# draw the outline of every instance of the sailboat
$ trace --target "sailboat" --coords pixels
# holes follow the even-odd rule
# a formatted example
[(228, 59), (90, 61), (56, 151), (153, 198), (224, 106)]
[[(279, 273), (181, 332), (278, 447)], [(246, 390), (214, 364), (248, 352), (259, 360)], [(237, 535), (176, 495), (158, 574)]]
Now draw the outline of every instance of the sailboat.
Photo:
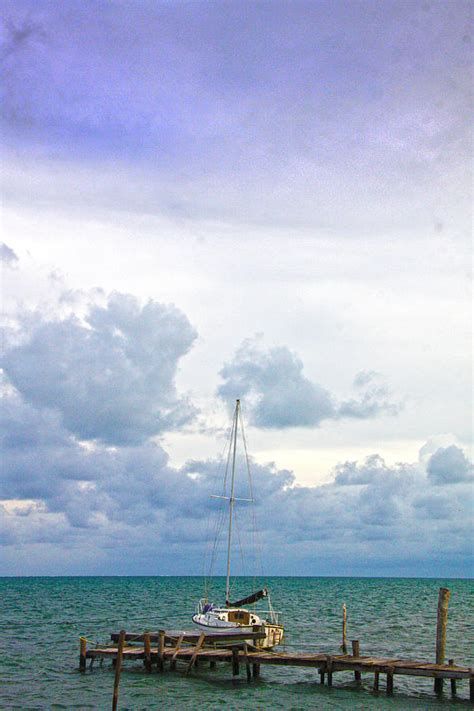
[[(214, 605), (206, 597), (201, 599), (198, 604), (196, 613), (192, 618), (193, 622), (204, 632), (215, 634), (228, 634), (233, 630), (237, 630), (241, 633), (252, 632), (256, 626), (262, 627), (265, 633), (265, 638), (256, 641), (256, 646), (268, 649), (275, 647), (283, 641), (284, 627), (279, 623), (278, 614), (273, 610), (268, 589), (265, 587), (237, 601), (231, 601), (231, 562), (234, 507), (236, 501), (244, 501), (253, 503), (253, 497), (249, 499), (236, 498), (235, 493), (235, 484), (237, 444), (239, 425), (242, 433), (242, 437), (246, 451), (245, 439), (241, 414), (240, 401), (237, 398), (233, 418), (230, 439), (229, 455), (232, 459), (230, 490), (230, 495), (213, 495), (212, 498), (228, 500), (227, 562), (226, 573), (225, 605)], [(262, 599), (266, 599), (268, 610), (262, 611), (247, 607), (255, 604)]]

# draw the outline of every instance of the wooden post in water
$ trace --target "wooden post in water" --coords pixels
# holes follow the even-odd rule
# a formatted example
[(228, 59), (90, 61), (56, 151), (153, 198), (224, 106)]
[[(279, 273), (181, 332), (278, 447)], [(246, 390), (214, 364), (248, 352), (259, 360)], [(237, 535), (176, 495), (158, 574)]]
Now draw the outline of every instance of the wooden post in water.
[(252, 677), (250, 665), (248, 657), (248, 648), (247, 643), (244, 643), (244, 652), (245, 658), (246, 670), (247, 682), (250, 682)]
[(474, 669), (470, 668), (470, 677), (469, 681), (470, 697), (470, 701), (474, 703), (474, 677), (473, 670)]
[(342, 606), (342, 611), (343, 615), (342, 622), (342, 642), (341, 649), (343, 654), (347, 654), (347, 638), (346, 634), (347, 622), (347, 611), (345, 602)]
[(150, 636), (149, 632), (145, 632), (143, 636), (144, 648), (144, 663), (147, 674), (152, 671), (151, 656), (151, 645)]
[(232, 672), (233, 676), (235, 676), (239, 675), (239, 653), (238, 649), (234, 647), (233, 649), (232, 647)]
[(394, 668), (392, 667), (387, 667), (386, 691), (387, 695), (392, 695), (393, 693), (393, 684)]
[(124, 643), (126, 634), (124, 630), (120, 631), (117, 653), (113, 694), (112, 711), (116, 711), (118, 704), (118, 699), (119, 687), (122, 664)]
[(158, 657), (157, 666), (159, 671), (164, 671), (164, 658), (165, 636), (165, 632), (160, 629), (158, 637)]
[(373, 690), (376, 691), (380, 690), (379, 689), (379, 671), (375, 671), (374, 676)]
[[(443, 664), (445, 660), (446, 633), (448, 614), (448, 607), (450, 595), (450, 591), (446, 588), (440, 588), (439, 592), (437, 616), (436, 650), (436, 664)], [(443, 679), (435, 679), (434, 684), (434, 689), (437, 694), (441, 693), (443, 688)]]
[[(450, 680), (451, 684), (451, 690), (452, 696), (456, 696), (457, 691), (456, 684), (456, 679), (453, 678)], [(449, 661), (449, 666), (453, 666), (454, 665), (454, 661), (455, 660), (451, 659)]]
[(258, 678), (260, 675), (260, 664), (254, 663), (252, 665), (253, 678)]
[(332, 685), (332, 677), (333, 671), (332, 673), (333, 665), (333, 657), (328, 655), (326, 660), (327, 676), (327, 683), (330, 688)]
[(87, 645), (87, 641), (85, 637), (80, 637), (80, 653), (79, 668), (81, 672), (85, 672), (86, 670), (86, 665)]
[[(352, 656), (355, 657), (359, 657), (360, 655), (360, 647), (359, 640), (353, 640), (352, 643)], [(354, 672), (354, 677), (355, 681), (360, 682), (361, 680), (361, 674), (358, 670)]]

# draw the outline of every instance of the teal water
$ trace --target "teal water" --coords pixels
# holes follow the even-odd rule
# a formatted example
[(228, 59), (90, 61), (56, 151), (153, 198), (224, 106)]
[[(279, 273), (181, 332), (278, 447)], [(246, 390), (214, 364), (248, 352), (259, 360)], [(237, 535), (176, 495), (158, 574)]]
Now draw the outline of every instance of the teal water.
[[(123, 628), (129, 631), (164, 628), (191, 628), (190, 617), (202, 592), (203, 580), (196, 577), (73, 577), (67, 578), (0, 578), (1, 685), (0, 704), (1, 709), (110, 709), (113, 686), (113, 672), (109, 661), (82, 675), (78, 671), (78, 639), (81, 634), (100, 643), (108, 640), (110, 632)], [(337, 653), (340, 645), (341, 607), (344, 601), (348, 609), (348, 639), (359, 639), (363, 654), (434, 660), (437, 600), (439, 586), (451, 589), (447, 642), (447, 656), (469, 666), (474, 666), (474, 580), (331, 578), (281, 578), (268, 579), (275, 609), (284, 610), (284, 623), (287, 630), (287, 648)], [(145, 675), (141, 663), (126, 663), (121, 679), (119, 708), (124, 709), (195, 709), (204, 705), (207, 709), (417, 709), (469, 707), (467, 682), (458, 682), (459, 700), (452, 701), (448, 682), (442, 700), (434, 697), (430, 680), (395, 677), (395, 695), (391, 699), (371, 691), (372, 677), (366, 676), (360, 688), (355, 687), (350, 673), (335, 673), (333, 688), (319, 686), (316, 670), (263, 666), (260, 680), (247, 684), (244, 678), (233, 684), (229, 667), (221, 664), (216, 671), (201, 667), (188, 678), (181, 672)], [(239, 579), (235, 593), (248, 592), (254, 581)], [(223, 589), (223, 580), (213, 579), (216, 590)]]

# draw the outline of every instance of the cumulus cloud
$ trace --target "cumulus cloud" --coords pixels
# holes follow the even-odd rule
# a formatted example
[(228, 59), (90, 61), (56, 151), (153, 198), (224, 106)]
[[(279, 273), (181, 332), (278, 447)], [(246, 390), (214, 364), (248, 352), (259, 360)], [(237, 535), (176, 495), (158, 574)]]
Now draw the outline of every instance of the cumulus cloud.
[[(64, 426), (61, 414), (53, 409), (35, 407), (10, 388), (4, 395), (2, 411), (2, 457), (3, 541), (11, 561), (21, 551), (47, 551), (51, 557), (56, 552), (56, 572), (68, 569), (68, 551), (74, 550), (75, 572), (84, 572), (84, 566), (102, 564), (101, 570), (130, 572), (128, 557), (132, 549), (140, 567), (135, 572), (149, 571), (202, 573), (202, 557), (211, 531), (222, 529), (221, 513), (226, 504), (209, 496), (222, 493), (223, 462), (212, 459), (189, 461), (180, 468), (172, 466), (163, 447), (150, 441), (132, 446), (108, 446), (99, 442), (81, 442)], [(408, 564), (414, 558), (426, 565), (441, 542), (447, 556), (466, 558), (469, 554), (469, 531), (471, 526), (472, 488), (466, 479), (453, 488), (443, 479), (434, 480), (431, 460), (427, 471), (421, 462), (389, 465), (377, 453), (363, 460), (338, 464), (329, 482), (317, 487), (297, 486), (292, 472), (270, 464), (251, 463), (253, 491), (266, 571), (286, 573), (291, 560), (291, 572), (318, 573), (329, 555), (332, 572), (344, 573), (351, 570), (354, 550), (376, 572), (378, 565)], [(242, 544), (251, 528), (253, 512), (244, 502), (237, 507), (236, 522)], [(249, 496), (245, 460), (238, 459), (238, 496)], [(435, 462), (447, 458), (442, 447), (432, 456)], [(224, 555), (225, 543), (222, 537), (217, 555)], [(456, 460), (464, 462), (465, 454), (460, 450)], [(93, 535), (94, 556), (89, 551)]]
[(434, 485), (455, 484), (474, 480), (474, 476), (472, 463), (470, 463), (462, 449), (453, 444), (445, 448), (441, 447), (430, 457), (427, 467), (428, 476)]
[(46, 318), (40, 313), (29, 313), (20, 319), (15, 343), (8, 344), (2, 363), (6, 375), (26, 401), (39, 408), (48, 408), (60, 414), (66, 428), (80, 439), (95, 439), (110, 444), (128, 444), (144, 442), (150, 436), (181, 426), (193, 417), (195, 411), (187, 398), (178, 395), (174, 380), (179, 360), (190, 348), (197, 335), (185, 315), (173, 306), (149, 301), (142, 307), (133, 296), (115, 293), (108, 297), (104, 306), (90, 302), (83, 319), (73, 313), (64, 318)]
[(225, 364), (220, 372), (223, 382), (218, 389), (218, 395), (228, 403), (245, 396), (251, 424), (257, 427), (280, 429), (291, 427), (317, 427), (325, 420), (344, 418), (364, 419), (383, 414), (396, 414), (400, 407), (389, 401), (389, 392), (385, 386), (375, 382), (379, 376), (371, 371), (363, 371), (356, 376), (355, 385), (359, 388), (365, 388), (359, 397), (338, 403), (335, 397), (322, 386), (309, 380), (303, 373), (303, 364), (297, 355), (284, 346), (263, 350), (256, 340), (243, 341), (230, 362)]
[(18, 257), (12, 248), (10, 248), (6, 243), (2, 242), (0, 244), (0, 261), (10, 267), (15, 266), (19, 262)]

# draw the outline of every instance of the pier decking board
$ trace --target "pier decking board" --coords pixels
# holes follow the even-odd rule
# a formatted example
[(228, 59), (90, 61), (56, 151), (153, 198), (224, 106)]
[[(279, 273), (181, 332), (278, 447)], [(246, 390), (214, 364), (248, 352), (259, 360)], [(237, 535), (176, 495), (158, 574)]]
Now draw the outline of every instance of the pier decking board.
[[(248, 681), (251, 677), (250, 664), (255, 678), (259, 675), (260, 665), (288, 666), (313, 668), (319, 672), (322, 684), (326, 674), (328, 685), (332, 685), (333, 674), (337, 672), (354, 672), (359, 680), (362, 673), (374, 674), (374, 689), (379, 690), (379, 674), (387, 675), (386, 691), (392, 693), (394, 676), (426, 677), (434, 679), (468, 680), (470, 700), (474, 702), (474, 674), (472, 668), (451, 664), (439, 664), (418, 660), (344, 654), (331, 654), (300, 651), (295, 652), (259, 650), (243, 641), (252, 638), (254, 642), (265, 635), (256, 629), (252, 634), (204, 635), (180, 630), (164, 631), (146, 634), (154, 645), (149, 647), (144, 635), (128, 633), (122, 655), (123, 661), (142, 660), (144, 664), (157, 665), (162, 671), (167, 661), (170, 669), (175, 668), (177, 662), (185, 663), (189, 672), (195, 662), (208, 661), (213, 668), (217, 662), (231, 662), (234, 676), (239, 673), (239, 665), (244, 663)], [(114, 661), (118, 654), (118, 645), (110, 644), (86, 650), (85, 657), (90, 660), (108, 658)], [(110, 638), (116, 642), (120, 635), (113, 633)], [(84, 657), (80, 668), (84, 670)], [(81, 656), (85, 651), (81, 645)]]

